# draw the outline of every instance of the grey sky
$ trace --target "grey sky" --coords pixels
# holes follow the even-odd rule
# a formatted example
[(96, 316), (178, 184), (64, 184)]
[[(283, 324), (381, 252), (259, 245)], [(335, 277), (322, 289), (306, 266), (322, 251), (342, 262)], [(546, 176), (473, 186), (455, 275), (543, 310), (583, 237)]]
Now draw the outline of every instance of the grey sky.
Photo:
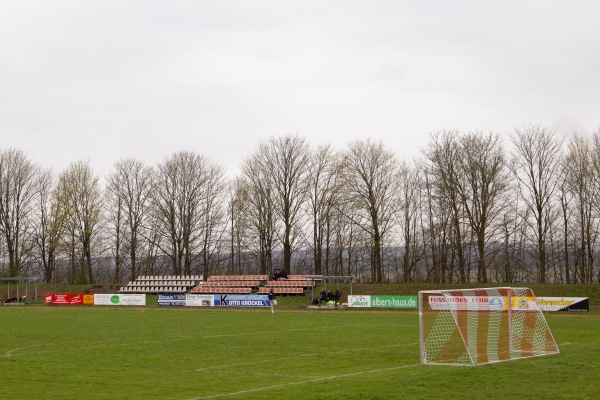
[(0, 146), (24, 149), (35, 161), (58, 172), (74, 161), (86, 159), (100, 176), (106, 175), (118, 159), (133, 156), (153, 164), (181, 148), (202, 153), (234, 172), (262, 139), (289, 133), (305, 136), (311, 144), (330, 143), (342, 149), (349, 140), (369, 137), (381, 140), (403, 160), (416, 156), (431, 132), (447, 129), (495, 131), (508, 134), (516, 127), (538, 124), (557, 129), (561, 133), (590, 133), (600, 127), (600, 23), (600, 1), (422, 1), (106, 1), (0, 1)]

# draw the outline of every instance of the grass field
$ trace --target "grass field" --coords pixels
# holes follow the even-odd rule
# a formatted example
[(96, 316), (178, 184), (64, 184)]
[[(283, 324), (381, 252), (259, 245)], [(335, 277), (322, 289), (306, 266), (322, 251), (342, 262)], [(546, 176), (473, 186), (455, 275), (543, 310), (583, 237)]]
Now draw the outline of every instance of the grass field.
[(600, 399), (600, 313), (547, 313), (546, 317), (562, 354), (475, 367), (423, 366), (419, 364), (418, 317), (417, 312), (330, 311), (264, 310), (165, 308), (132, 308), (14, 306), (0, 308), (0, 399), (269, 399), (505, 399), (512, 396), (521, 399)]

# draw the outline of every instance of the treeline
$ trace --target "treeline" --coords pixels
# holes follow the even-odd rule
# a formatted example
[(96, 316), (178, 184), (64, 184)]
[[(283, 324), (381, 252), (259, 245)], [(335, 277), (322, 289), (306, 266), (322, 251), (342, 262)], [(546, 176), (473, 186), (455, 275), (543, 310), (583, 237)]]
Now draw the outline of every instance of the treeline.
[(515, 130), (507, 144), (496, 133), (443, 131), (431, 134), (428, 143), (415, 160), (400, 160), (381, 142), (368, 139), (351, 142), (341, 151), (328, 145), (313, 147), (302, 136), (278, 136), (259, 144), (242, 164), (240, 175), (227, 179), (224, 168), (202, 155), (186, 151), (176, 152), (154, 166), (132, 157), (117, 162), (103, 185), (87, 162), (75, 162), (59, 174), (40, 168), (19, 149), (0, 148), (0, 276), (38, 276), (48, 283), (120, 283), (141, 275), (180, 274), (270, 274), (275, 267), (296, 274), (353, 275), (362, 281), (391, 282), (566, 283), (597, 283), (600, 278), (597, 241), (600, 230), (600, 130), (588, 137), (575, 136), (566, 142), (544, 126), (529, 126)]

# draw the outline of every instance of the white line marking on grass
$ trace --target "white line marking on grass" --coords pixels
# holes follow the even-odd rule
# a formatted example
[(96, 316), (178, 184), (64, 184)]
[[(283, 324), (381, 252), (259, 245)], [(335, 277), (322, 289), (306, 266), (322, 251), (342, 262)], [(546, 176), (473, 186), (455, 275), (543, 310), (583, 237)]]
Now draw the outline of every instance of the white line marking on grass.
[(7, 358), (11, 357), (12, 354), (20, 350), (27, 349), (27, 347), (19, 347), (21, 348), (17, 348), (7, 351), (4, 355), (4, 357)]
[(9, 358), (15, 353), (19, 351), (24, 350), (35, 347), (37, 347), (48, 346), (45, 344), (38, 344), (40, 345), (35, 345), (23, 347), (16, 348), (8, 351), (5, 353), (3, 357), (5, 358)]
[(251, 375), (262, 376), (277, 377), (300, 378), (311, 378), (309, 379), (322, 378), (319, 376), (304, 375), (290, 374), (272, 373), (250, 372), (232, 371), (228, 371), (228, 375), (234, 374), (243, 375)]
[(352, 373), (316, 378), (297, 382), (287, 383), (258, 388), (226, 393), (202, 397), (197, 397), (189, 400), (201, 400), (240, 395), (274, 389), (276, 389), (305, 384), (323, 381), (353, 377), (367, 374), (391, 371), (396, 370), (409, 368), (422, 365), (420, 364), (411, 364), (409, 365), (404, 365), (395, 367), (372, 370), (356, 372)]
[(212, 370), (222, 369), (234, 367), (268, 363), (278, 361), (289, 360), (301, 358), (305, 358), (334, 355), (353, 352), (367, 351), (371, 350), (398, 347), (404, 346), (415, 345), (414, 342), (410, 344), (401, 344), (391, 345), (372, 347), (348, 349), (330, 352), (322, 353), (313, 353), (301, 354), (296, 356), (284, 357), (279, 357), (275, 359), (267, 360), (258, 360), (249, 362), (219, 365), (208, 367), (203, 368), (199, 368), (194, 371), (198, 372), (202, 372)]

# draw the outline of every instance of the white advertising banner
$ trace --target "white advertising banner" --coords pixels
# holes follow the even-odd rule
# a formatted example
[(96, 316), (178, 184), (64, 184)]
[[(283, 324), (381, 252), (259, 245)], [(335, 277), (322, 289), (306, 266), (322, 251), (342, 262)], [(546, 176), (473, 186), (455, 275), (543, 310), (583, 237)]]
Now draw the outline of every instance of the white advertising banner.
[(185, 306), (208, 306), (206, 307), (214, 306), (214, 295), (210, 294), (211, 295), (195, 294), (186, 294)]
[(348, 298), (348, 307), (353, 308), (370, 308), (371, 306), (371, 296), (369, 295), (363, 295), (357, 296), (353, 295), (349, 295)]
[(146, 306), (146, 294), (94, 294), (94, 305), (127, 306)]
[(428, 299), (430, 308), (433, 310), (456, 310), (479, 311), (493, 311), (507, 309), (506, 302), (505, 304), (506, 298), (499, 296), (430, 296)]

